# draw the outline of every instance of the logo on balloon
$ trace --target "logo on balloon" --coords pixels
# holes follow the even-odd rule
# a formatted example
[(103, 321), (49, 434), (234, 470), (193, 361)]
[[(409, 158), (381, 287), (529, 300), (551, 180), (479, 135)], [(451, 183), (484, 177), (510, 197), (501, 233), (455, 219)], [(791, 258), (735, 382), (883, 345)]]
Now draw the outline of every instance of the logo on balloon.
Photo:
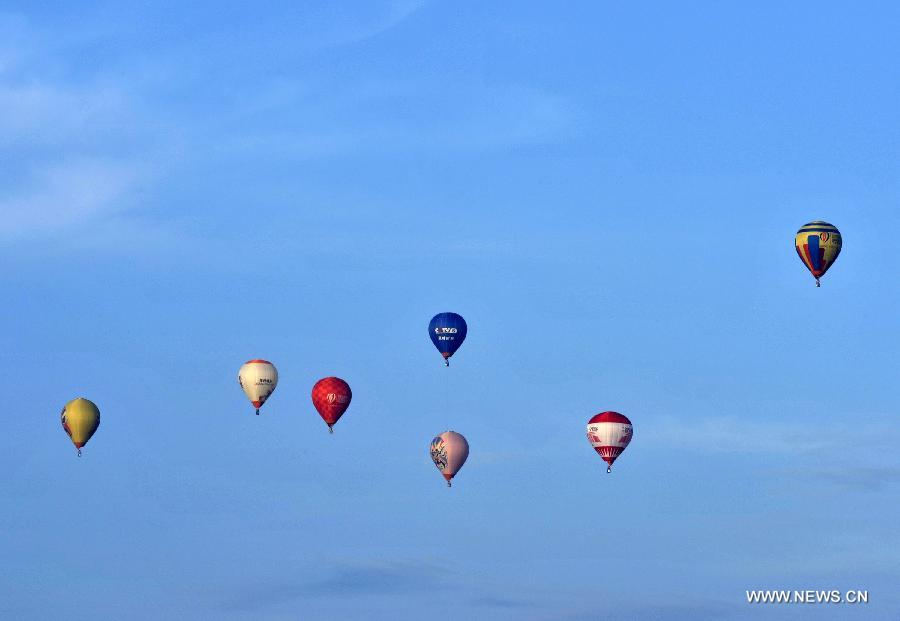
[(827, 242), (829, 238), (829, 233), (825, 232), (821, 232), (819, 235), (821, 241), (823, 242)]
[(326, 400), (328, 404), (333, 404), (337, 403), (342, 404), (347, 403), (348, 400), (346, 395), (339, 395), (335, 393), (328, 393), (326, 396)]
[(435, 327), (435, 334), (456, 334), (458, 331), (458, 329), (453, 327)]
[(432, 441), (430, 450), (431, 458), (438, 469), (443, 470), (447, 467), (448, 460), (445, 447), (443, 441), (440, 437), (436, 437)]

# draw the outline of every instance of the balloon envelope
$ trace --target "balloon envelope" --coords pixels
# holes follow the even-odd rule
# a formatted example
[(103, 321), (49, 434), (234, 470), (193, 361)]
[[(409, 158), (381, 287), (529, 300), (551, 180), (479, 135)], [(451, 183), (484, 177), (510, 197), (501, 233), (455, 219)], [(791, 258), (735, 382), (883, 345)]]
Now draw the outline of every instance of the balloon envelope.
[(346, 411), (352, 398), (352, 392), (347, 382), (337, 377), (328, 377), (318, 381), (314, 386), (311, 394), (313, 403), (319, 414), (326, 423), (330, 430)]
[(467, 331), (467, 325), (463, 317), (458, 314), (450, 312), (445, 312), (434, 315), (429, 324), (429, 335), (434, 345), (449, 365), (449, 358), (459, 349), (466, 337)]
[(797, 233), (795, 237), (795, 248), (800, 258), (816, 280), (817, 287), (819, 284), (819, 278), (824, 275), (837, 259), (842, 247), (842, 236), (836, 227), (824, 221), (814, 221), (804, 225)]
[(633, 433), (633, 428), (630, 420), (623, 415), (616, 412), (608, 411), (596, 415), (590, 419), (587, 425), (587, 438), (595, 450), (608, 465), (607, 473), (611, 471), (612, 464), (625, 449), (631, 441)]
[(247, 361), (240, 369), (238, 377), (240, 385), (248, 398), (256, 409), (256, 413), (259, 414), (259, 409), (267, 400), (276, 388), (278, 380), (278, 374), (276, 368), (271, 362), (260, 359)]
[(78, 451), (79, 456), (81, 453), (81, 449), (93, 435), (99, 426), (100, 420), (100, 412), (96, 405), (88, 399), (78, 398), (66, 403), (61, 413), (61, 419), (62, 427), (69, 436)]
[(469, 445), (465, 438), (459, 433), (452, 431), (447, 431), (433, 438), (430, 447), (430, 455), (435, 465), (444, 477), (450, 487), (451, 480), (463, 466), (469, 454)]

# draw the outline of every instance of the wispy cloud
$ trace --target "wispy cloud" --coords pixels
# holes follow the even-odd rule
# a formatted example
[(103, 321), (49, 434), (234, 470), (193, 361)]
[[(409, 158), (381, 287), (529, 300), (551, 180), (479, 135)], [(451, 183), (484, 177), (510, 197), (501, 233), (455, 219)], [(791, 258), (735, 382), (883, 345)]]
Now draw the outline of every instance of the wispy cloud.
[[(401, 78), (345, 67), (338, 73), (321, 70), (323, 58), (335, 47), (356, 43), (390, 32), (426, 6), (422, 0), (380, 2), (360, 11), (331, 6), (320, 9), (299, 8), (272, 33), (278, 44), (256, 36), (273, 24), (255, 24), (254, 37), (238, 38), (238, 53), (228, 32), (213, 28), (196, 38), (180, 39), (173, 49), (153, 49), (152, 59), (125, 44), (115, 63), (82, 64), (72, 72), (66, 58), (117, 35), (87, 19), (66, 33), (64, 46), (52, 42), (52, 23), (38, 32), (24, 20), (11, 17), (0, 19), (0, 32), (21, 45), (0, 45), (0, 157), (13, 164), (3, 171), (6, 192), (0, 192), (0, 208), (4, 213), (0, 234), (5, 240), (31, 240), (89, 226), (137, 236), (139, 242), (124, 247), (147, 246), (138, 229), (145, 223), (156, 231), (152, 237), (164, 238), (175, 217), (184, 217), (184, 206), (153, 205), (153, 221), (140, 219), (150, 210), (144, 201), (185, 169), (195, 169), (198, 178), (224, 165), (283, 165), (293, 160), (315, 160), (386, 153), (465, 152), (530, 146), (557, 139), (571, 128), (574, 108), (567, 98), (524, 84), (483, 83), (466, 76), (409, 75)], [(269, 59), (272, 46), (289, 45), (293, 56), (317, 57), (314, 67), (301, 71), (232, 69), (248, 51)], [(460, 254), (486, 251), (482, 248), (460, 247)]]
[(0, 148), (18, 147), (32, 152), (41, 148), (79, 146), (83, 148), (98, 148), (98, 138), (103, 138), (115, 145), (120, 144), (123, 128), (127, 125), (127, 104), (121, 89), (109, 83), (96, 83), (73, 85), (49, 82), (33, 76), (20, 80), (0, 80)]
[(19, 62), (26, 50), (26, 40), (24, 36), (23, 19), (14, 15), (0, 13), (0, 75), (6, 74)]
[(534, 609), (542, 606), (529, 598), (523, 598), (511, 597), (503, 595), (482, 595), (472, 598), (469, 602), (472, 606), (479, 607), (513, 610)]
[(79, 227), (118, 219), (135, 207), (134, 194), (148, 178), (150, 165), (143, 161), (137, 164), (128, 154), (140, 143), (136, 109), (127, 93), (127, 85), (108, 77), (90, 75), (80, 80), (71, 79), (53, 69), (53, 58), (43, 35), (30, 28), (24, 19), (0, 18), (0, 31), (21, 44), (22, 53), (11, 52), (7, 46), (0, 47), (0, 155), (7, 164), (2, 172), (4, 184), (0, 196), (0, 238), (7, 242), (56, 234)]
[(750, 417), (727, 416), (690, 420), (689, 424), (673, 417), (657, 419), (645, 432), (646, 442), (668, 446), (674, 445), (699, 451), (745, 453), (782, 454), (796, 455), (802, 453), (830, 451), (858, 445), (879, 446), (891, 445), (900, 439), (900, 433), (894, 425), (882, 421), (869, 419), (863, 425), (855, 417), (844, 422), (822, 420), (810, 421), (790, 420), (773, 413), (770, 418), (757, 415)]
[(366, 564), (350, 564), (334, 567), (331, 574), (321, 579), (302, 585), (302, 592), (310, 596), (335, 595), (394, 594), (425, 589), (449, 588), (448, 576), (452, 575), (447, 568), (433, 562), (415, 561), (385, 561)]
[[(655, 621), (681, 621), (687, 619), (702, 621), (707, 620), (738, 618), (740, 610), (732, 604), (727, 604), (720, 601), (682, 598), (678, 601), (666, 602), (654, 601), (649, 598), (640, 601), (626, 602), (613, 597), (606, 597), (604, 601), (604, 618), (623, 619), (651, 619)], [(545, 616), (533, 617), (541, 620), (593, 621), (599, 618), (596, 607), (584, 608), (573, 607), (568, 609), (560, 607)]]
[[(318, 27), (306, 38), (306, 44), (319, 48), (336, 47), (360, 42), (384, 33), (397, 26), (420, 9), (426, 4), (426, 0), (393, 0), (380, 6), (376, 4), (377, 9), (374, 15), (361, 19), (352, 14), (359, 14), (358, 6), (348, 10), (353, 12), (342, 16), (330, 15), (327, 23), (318, 23)], [(334, 3), (331, 9), (341, 9), (340, 3)]]
[(420, 561), (385, 561), (379, 562), (334, 564), (323, 578), (243, 587), (240, 591), (221, 604), (221, 608), (229, 610), (256, 610), (307, 598), (326, 597), (381, 595), (393, 596), (410, 593), (451, 589), (456, 574), (446, 567), (432, 562)]
[[(392, 31), (428, 4), (428, 0), (374, 0), (364, 3), (333, 2), (329, 3), (295, 3), (275, 11), (261, 11), (256, 7), (235, 8), (205, 21), (207, 28), (193, 33), (191, 46), (177, 48), (182, 58), (188, 58), (195, 47), (218, 50), (220, 54), (230, 55), (239, 49), (242, 56), (248, 54), (255, 58), (273, 54), (289, 59), (332, 52), (339, 49), (363, 43)], [(163, 16), (157, 13), (155, 18), (164, 20), (163, 28), (173, 28), (168, 13)], [(133, 23), (129, 26), (137, 32), (139, 24)]]
[(123, 163), (105, 160), (77, 160), (50, 164), (35, 172), (26, 187), (12, 196), (0, 197), (0, 213), (4, 214), (0, 222), (0, 237), (27, 236), (36, 232), (55, 232), (103, 218), (123, 211), (128, 204), (125, 196), (141, 178), (142, 174), (136, 167)]
[[(793, 464), (778, 471), (792, 479), (802, 479), (837, 487), (844, 491), (881, 492), (900, 483), (900, 463), (896, 462), (894, 448), (900, 441), (900, 432), (890, 419), (859, 416), (849, 417), (845, 420), (821, 420), (811, 421), (787, 420), (773, 415), (771, 419), (761, 417), (743, 418), (728, 416), (695, 420), (687, 425), (675, 418), (663, 418), (648, 426), (641, 437), (644, 442), (661, 447), (677, 446), (694, 452), (727, 453), (787, 458)], [(823, 467), (822, 463), (836, 463), (840, 465)]]
[(229, 596), (217, 606), (220, 610), (248, 612), (278, 607), (285, 604), (314, 598), (328, 600), (339, 598), (386, 597), (394, 601), (404, 597), (425, 596), (461, 590), (472, 595), (463, 604), (475, 608), (489, 608), (515, 610), (538, 609), (543, 606), (528, 596), (507, 592), (483, 583), (475, 584), (450, 565), (430, 560), (387, 560), (331, 563), (327, 570), (317, 569), (323, 576), (311, 579), (251, 585), (229, 590)]
[(279, 79), (259, 88), (260, 96), (207, 125), (205, 134), (196, 136), (198, 142), (216, 142), (218, 153), (229, 154), (260, 153), (267, 157), (307, 160), (364, 154), (437, 151), (448, 152), (524, 147), (555, 141), (566, 134), (575, 117), (573, 105), (565, 98), (537, 89), (516, 84), (486, 84), (461, 81), (437, 82), (426, 80), (401, 83), (370, 78), (354, 83), (330, 84), (327, 78), (315, 78), (322, 81), (313, 89), (307, 81)]
[(845, 463), (841, 467), (829, 468), (817, 468), (791, 471), (790, 475), (819, 481), (826, 484), (835, 486), (845, 491), (866, 492), (878, 492), (894, 486), (900, 483), (900, 466), (881, 466), (859, 465), (852, 463)]

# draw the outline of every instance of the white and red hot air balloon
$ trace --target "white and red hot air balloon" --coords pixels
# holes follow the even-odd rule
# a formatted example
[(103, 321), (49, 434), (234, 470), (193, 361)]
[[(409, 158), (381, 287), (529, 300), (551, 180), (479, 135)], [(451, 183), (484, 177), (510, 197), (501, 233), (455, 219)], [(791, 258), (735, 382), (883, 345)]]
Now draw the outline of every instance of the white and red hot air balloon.
[(430, 447), (430, 453), (432, 460), (447, 482), (449, 488), (451, 485), (451, 480), (463, 466), (469, 454), (469, 445), (465, 438), (459, 433), (452, 431), (447, 431), (433, 438)]
[(256, 409), (256, 414), (259, 415), (259, 410), (276, 388), (278, 380), (278, 373), (275, 367), (271, 362), (260, 359), (247, 361), (240, 369), (238, 377), (240, 385), (248, 398)]
[(587, 438), (595, 450), (608, 465), (607, 472), (609, 473), (614, 462), (630, 443), (633, 433), (632, 422), (626, 417), (618, 412), (608, 411), (592, 416), (587, 425)]

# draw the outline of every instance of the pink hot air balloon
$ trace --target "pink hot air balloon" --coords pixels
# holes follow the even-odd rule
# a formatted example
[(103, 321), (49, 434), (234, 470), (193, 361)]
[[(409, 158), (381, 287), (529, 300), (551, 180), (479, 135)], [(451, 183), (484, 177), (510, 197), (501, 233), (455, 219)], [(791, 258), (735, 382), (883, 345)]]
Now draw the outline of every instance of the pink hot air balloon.
[(608, 465), (607, 473), (611, 472), (612, 464), (628, 445), (632, 438), (633, 428), (630, 420), (623, 415), (612, 411), (607, 411), (596, 415), (589, 420), (587, 427), (587, 437), (594, 449)]
[(430, 449), (431, 458), (446, 480), (448, 487), (451, 486), (451, 480), (458, 472), (466, 461), (469, 451), (468, 443), (462, 435), (453, 431), (447, 431), (435, 437), (431, 442)]

